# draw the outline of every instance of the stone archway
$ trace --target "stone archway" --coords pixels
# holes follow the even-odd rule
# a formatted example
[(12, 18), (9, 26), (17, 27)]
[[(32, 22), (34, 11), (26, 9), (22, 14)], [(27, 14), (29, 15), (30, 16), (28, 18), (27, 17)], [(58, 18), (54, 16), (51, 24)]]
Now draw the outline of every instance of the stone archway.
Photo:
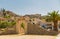
[[(24, 18), (20, 18), (22, 19), (18, 19), (16, 22), (16, 32), (19, 34), (23, 34), (27, 33), (27, 23)], [(24, 25), (24, 30), (21, 26), (22, 22)]]

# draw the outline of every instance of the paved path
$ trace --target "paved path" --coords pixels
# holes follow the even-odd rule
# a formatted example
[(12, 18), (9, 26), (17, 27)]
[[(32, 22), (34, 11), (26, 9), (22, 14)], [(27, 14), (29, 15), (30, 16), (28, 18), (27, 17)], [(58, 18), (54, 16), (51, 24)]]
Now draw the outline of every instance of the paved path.
[(5, 36), (0, 36), (0, 39), (55, 39), (55, 36), (47, 36), (35, 35), (3, 35)]

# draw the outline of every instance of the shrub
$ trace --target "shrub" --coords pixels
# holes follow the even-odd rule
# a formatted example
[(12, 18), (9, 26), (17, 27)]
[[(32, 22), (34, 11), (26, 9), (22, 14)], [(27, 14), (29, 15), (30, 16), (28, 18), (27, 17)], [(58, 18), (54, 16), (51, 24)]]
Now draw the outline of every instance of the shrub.
[(24, 30), (24, 23), (21, 23), (21, 26)]

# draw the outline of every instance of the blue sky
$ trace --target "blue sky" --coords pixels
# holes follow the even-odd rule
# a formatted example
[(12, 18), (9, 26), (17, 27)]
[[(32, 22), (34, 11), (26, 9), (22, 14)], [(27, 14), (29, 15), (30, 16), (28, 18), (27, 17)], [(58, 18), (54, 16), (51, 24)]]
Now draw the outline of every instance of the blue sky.
[(20, 15), (31, 14), (40, 14), (45, 15), (49, 12), (54, 10), (58, 11), (59, 10), (60, 12), (60, 0), (0, 0), (0, 8), (6, 8), (4, 9), (9, 10), (15, 12), (15, 13)]

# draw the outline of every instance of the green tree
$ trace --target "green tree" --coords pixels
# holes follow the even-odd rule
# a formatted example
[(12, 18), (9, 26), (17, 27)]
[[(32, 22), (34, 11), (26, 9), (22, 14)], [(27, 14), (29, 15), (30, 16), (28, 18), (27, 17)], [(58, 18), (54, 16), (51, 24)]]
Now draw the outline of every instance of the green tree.
[(53, 21), (54, 27), (54, 31), (58, 31), (58, 26), (57, 28), (58, 24), (58, 20), (60, 20), (60, 14), (59, 16), (58, 11), (55, 11), (48, 13), (49, 19), (51, 21)]
[(21, 26), (24, 30), (24, 23), (21, 23)]
[(0, 21), (0, 28), (6, 28), (7, 26), (7, 22), (5, 21)]
[(2, 9), (1, 10), (3, 14), (3, 17), (6, 18), (10, 18), (10, 15), (6, 13), (8, 13), (4, 8)]
[(0, 28), (5, 28), (14, 26), (16, 23), (15, 21), (11, 22), (5, 21), (0, 21)]
[(6, 11), (4, 8), (2, 9), (1, 10), (3, 14), (3, 17), (7, 16), (6, 15)]

